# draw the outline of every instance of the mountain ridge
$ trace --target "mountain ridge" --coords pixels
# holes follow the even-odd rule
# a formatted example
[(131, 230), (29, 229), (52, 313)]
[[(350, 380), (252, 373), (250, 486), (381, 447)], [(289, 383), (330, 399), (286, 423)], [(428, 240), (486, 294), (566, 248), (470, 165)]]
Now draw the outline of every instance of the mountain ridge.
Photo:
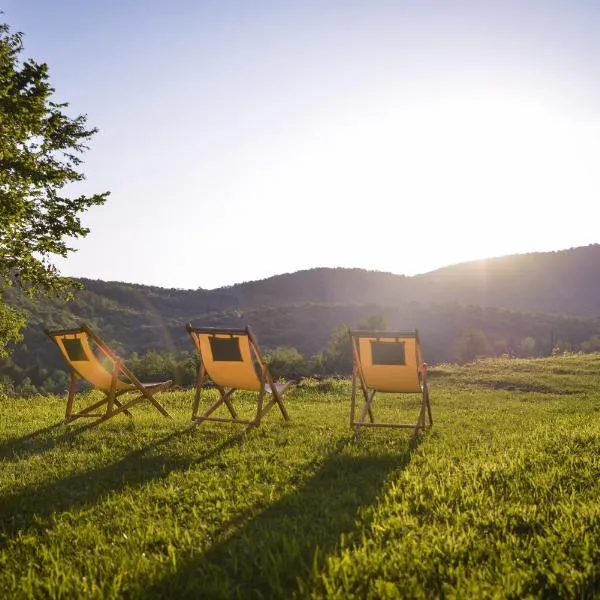
[(353, 268), (314, 268), (210, 290), (183, 290), (79, 278), (84, 287), (71, 301), (27, 297), (14, 288), (5, 289), (5, 301), (28, 315), (24, 342), (17, 346), (10, 362), (0, 365), (1, 373), (38, 382), (64, 366), (55, 348), (43, 334), (42, 328), (64, 328), (88, 321), (123, 357), (152, 351), (171, 354), (192, 353), (184, 323), (237, 327), (251, 325), (264, 351), (280, 347), (294, 347), (307, 358), (326, 349), (333, 330), (344, 325), (354, 327), (375, 315), (383, 319), (390, 328), (420, 329), (428, 362), (455, 361), (457, 344), (474, 332), (481, 338), (483, 351), (495, 354), (522, 350), (526, 345), (531, 355), (547, 355), (555, 346), (578, 349), (600, 333), (600, 244), (549, 253), (530, 253), (462, 263), (413, 277)]

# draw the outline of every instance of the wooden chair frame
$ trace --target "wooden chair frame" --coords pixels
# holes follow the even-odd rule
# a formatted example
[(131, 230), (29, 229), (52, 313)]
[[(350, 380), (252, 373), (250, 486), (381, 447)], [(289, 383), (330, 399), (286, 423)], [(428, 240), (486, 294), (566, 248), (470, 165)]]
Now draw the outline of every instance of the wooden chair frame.
[[(195, 395), (191, 419), (194, 426), (206, 421), (231, 423), (247, 425), (246, 431), (259, 426), (262, 420), (276, 404), (279, 408), (285, 421), (290, 420), (287, 410), (283, 402), (283, 396), (293, 382), (278, 384), (274, 382), (267, 365), (261, 353), (255, 337), (249, 327), (242, 329), (207, 327), (194, 327), (188, 322), (186, 329), (190, 335), (198, 352), (200, 358)], [(257, 404), (255, 416), (251, 419), (241, 419), (231, 401), (231, 397), (235, 391), (247, 389), (242, 387), (229, 387), (218, 383), (208, 371), (202, 357), (199, 336), (206, 335), (229, 335), (238, 337), (247, 336), (252, 359), (258, 367), (257, 377), (260, 383), (260, 388), (257, 394)], [(209, 378), (219, 393), (219, 398), (208, 407), (203, 413), (199, 415), (202, 391)], [(230, 417), (223, 417), (211, 416), (217, 409), (224, 405), (230, 413)], [(272, 395), (271, 399), (265, 403), (265, 396), (268, 392)]]
[[(350, 415), (350, 427), (353, 428), (357, 437), (361, 427), (404, 428), (413, 429), (415, 435), (427, 429), (426, 420), (427, 415), (430, 428), (433, 424), (433, 420), (429, 396), (429, 390), (427, 382), (427, 366), (420, 356), (420, 344), (417, 330), (411, 331), (384, 331), (348, 330), (352, 349), (353, 361), (352, 393)], [(373, 406), (376, 392), (385, 393), (381, 390), (369, 387), (366, 382), (359, 350), (359, 341), (360, 337), (376, 338), (414, 339), (416, 352), (415, 361), (415, 367), (418, 371), (418, 376), (420, 385), (421, 401), (419, 413), (416, 423), (390, 423), (376, 422), (373, 413)], [(359, 419), (356, 419), (356, 406), (357, 382), (364, 400)], [(412, 393), (410, 392), (392, 391), (388, 393)], [(416, 389), (414, 393), (420, 393)]]
[[(121, 413), (133, 418), (129, 409), (143, 401), (148, 401), (165, 417), (172, 418), (167, 410), (154, 398), (154, 394), (164, 391), (170, 387), (172, 380), (158, 383), (143, 384), (135, 376), (126, 366), (121, 358), (86, 324), (82, 324), (79, 328), (74, 329), (54, 330), (43, 329), (47, 336), (58, 346), (57, 338), (69, 339), (84, 334), (89, 338), (112, 363), (111, 378), (110, 386), (106, 389), (99, 387), (88, 380), (78, 372), (71, 361), (64, 357), (70, 366), (71, 376), (64, 422), (68, 423), (76, 419), (84, 417), (98, 417), (92, 425), (97, 425)], [(104, 393), (104, 398), (76, 412), (73, 411), (77, 385), (78, 380), (85, 381)], [(131, 383), (127, 388), (117, 389), (121, 374)], [(119, 398), (125, 394), (138, 392), (138, 396), (122, 403)], [(99, 409), (106, 404), (106, 410), (102, 412), (92, 412)]]

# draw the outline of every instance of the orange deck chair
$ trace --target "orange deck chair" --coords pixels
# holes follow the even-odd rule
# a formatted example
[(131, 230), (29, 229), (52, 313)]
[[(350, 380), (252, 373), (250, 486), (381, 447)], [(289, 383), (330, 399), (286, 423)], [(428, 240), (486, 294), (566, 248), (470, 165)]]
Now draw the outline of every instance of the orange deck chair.
[[(187, 324), (186, 328), (192, 339), (200, 357), (200, 362), (195, 397), (192, 414), (192, 421), (196, 424), (206, 421), (228, 422), (246, 424), (248, 430), (259, 425), (261, 421), (276, 403), (285, 420), (290, 420), (282, 398), (291, 383), (279, 384), (274, 382), (267, 365), (261, 354), (255, 338), (249, 327), (237, 329), (206, 327), (197, 327)], [(240, 419), (231, 401), (231, 396), (237, 389), (258, 392), (256, 413), (253, 419)], [(198, 416), (203, 386), (209, 377), (219, 391), (219, 399), (210, 405), (202, 415)], [(223, 404), (229, 412), (229, 417), (210, 416)], [(265, 403), (265, 393), (271, 394), (271, 398)]]
[[(423, 359), (417, 330), (406, 332), (349, 330), (353, 356), (353, 371), (350, 425), (358, 436), (360, 428), (364, 426), (378, 427), (413, 428), (416, 434), (426, 428), (426, 412), (431, 427), (433, 421), (426, 378), (426, 364)], [(420, 412), (415, 424), (374, 422), (373, 410), (374, 396), (378, 392), (421, 394)], [(364, 401), (360, 417), (355, 419), (357, 381), (361, 389)]]
[[(148, 401), (167, 417), (171, 417), (164, 407), (154, 398), (155, 394), (168, 388), (172, 384), (171, 380), (158, 383), (141, 383), (108, 346), (87, 324), (83, 324), (78, 328), (52, 331), (44, 329), (47, 336), (56, 344), (71, 370), (71, 381), (69, 389), (65, 418), (66, 423), (81, 417), (99, 417), (94, 425), (102, 422), (120, 413), (124, 413), (131, 418), (130, 408), (143, 401)], [(104, 393), (105, 397), (77, 412), (73, 412), (74, 402), (78, 378), (83, 380)], [(119, 401), (120, 397), (131, 392), (138, 393), (136, 397), (124, 402)], [(106, 405), (105, 412), (94, 412), (101, 408)]]

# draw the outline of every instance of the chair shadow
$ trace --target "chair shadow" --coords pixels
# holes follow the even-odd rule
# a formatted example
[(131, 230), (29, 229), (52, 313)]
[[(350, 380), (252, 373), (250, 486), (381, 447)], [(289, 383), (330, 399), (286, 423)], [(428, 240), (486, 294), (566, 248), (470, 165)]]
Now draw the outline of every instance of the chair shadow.
[(11, 460), (20, 460), (27, 457), (50, 450), (55, 446), (72, 437), (76, 431), (70, 429), (65, 431), (57, 437), (46, 437), (62, 427), (67, 427), (62, 420), (54, 424), (14, 439), (10, 439), (0, 443), (0, 459)]
[(360, 539), (360, 533), (365, 524), (364, 514), (362, 525), (358, 523), (362, 511), (376, 502), (390, 476), (406, 468), (420, 440), (414, 438), (407, 441), (405, 448), (393, 454), (377, 454), (364, 451), (365, 456), (354, 456), (348, 452), (356, 451), (356, 442), (346, 440), (343, 447), (329, 454), (314, 476), (293, 493), (283, 498), (243, 525), (230, 536), (205, 551), (196, 553), (184, 561), (178, 561), (177, 570), (149, 583), (140, 594), (139, 598), (288, 598), (298, 595), (302, 597), (311, 596), (307, 588), (316, 585), (315, 575), (324, 565), (328, 557), (340, 549), (340, 540), (346, 545)]
[[(169, 434), (111, 464), (76, 474), (53, 482), (26, 487), (15, 493), (0, 496), (0, 549), (20, 531), (33, 527), (44, 530), (53, 514), (78, 508), (97, 502), (109, 494), (127, 487), (139, 487), (148, 482), (164, 478), (173, 472), (184, 470), (214, 458), (220, 453), (242, 441), (242, 436), (231, 437), (191, 458), (156, 451), (176, 438), (188, 435), (193, 436), (193, 430), (186, 428)], [(67, 436), (75, 436), (78, 430), (69, 432)]]

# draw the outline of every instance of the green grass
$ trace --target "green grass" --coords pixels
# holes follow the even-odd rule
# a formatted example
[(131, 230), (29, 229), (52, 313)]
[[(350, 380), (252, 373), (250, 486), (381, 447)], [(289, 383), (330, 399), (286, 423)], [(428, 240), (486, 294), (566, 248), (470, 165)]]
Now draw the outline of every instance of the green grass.
[[(235, 435), (239, 427), (209, 423), (189, 431), (192, 391), (161, 395), (175, 419), (170, 422), (148, 407), (138, 407), (132, 422), (122, 415), (96, 428), (59, 424), (66, 398), (0, 399), (0, 597), (7, 598), (453, 598), (590, 598), (600, 595), (600, 354), (535, 360), (488, 360), (465, 366), (443, 365), (431, 371), (431, 394), (435, 425), (415, 446), (408, 431), (366, 429), (356, 442), (348, 429), (349, 382), (306, 383), (285, 396), (292, 421), (285, 424), (274, 409), (262, 426), (243, 439)], [(389, 416), (399, 409), (402, 418), (415, 420), (419, 400), (381, 396), (376, 416)], [(251, 410), (251, 395), (240, 395), (242, 409)]]

